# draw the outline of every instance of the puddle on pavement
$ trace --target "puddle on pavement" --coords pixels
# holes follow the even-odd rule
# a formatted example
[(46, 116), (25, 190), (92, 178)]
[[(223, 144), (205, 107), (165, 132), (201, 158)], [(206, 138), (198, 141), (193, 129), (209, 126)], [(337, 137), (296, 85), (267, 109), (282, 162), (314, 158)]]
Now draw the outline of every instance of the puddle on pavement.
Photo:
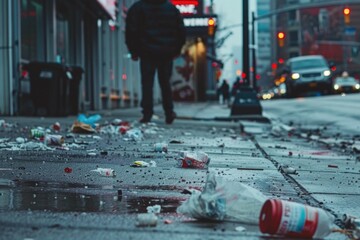
[(45, 210), (53, 212), (101, 212), (118, 214), (133, 213), (145, 213), (148, 206), (161, 205), (161, 213), (174, 213), (181, 202), (185, 200), (186, 196), (182, 196), (175, 191), (174, 187), (166, 186), (162, 189), (158, 188), (142, 186), (138, 188), (134, 186), (122, 189), (122, 194), (118, 194), (118, 189), (111, 185), (96, 185), (89, 185), (69, 183), (31, 181), (12, 181), (8, 180), (8, 184), (0, 184), (0, 211), (23, 210)]

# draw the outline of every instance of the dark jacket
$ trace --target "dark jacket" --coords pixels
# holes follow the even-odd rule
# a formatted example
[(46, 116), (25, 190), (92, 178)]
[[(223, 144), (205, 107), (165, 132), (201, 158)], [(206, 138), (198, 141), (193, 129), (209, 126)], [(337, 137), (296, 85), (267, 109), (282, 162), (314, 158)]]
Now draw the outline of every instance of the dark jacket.
[(181, 49), (185, 42), (185, 29), (182, 17), (179, 11), (176, 7), (166, 0), (141, 0), (131, 6), (128, 11), (126, 19), (126, 29), (125, 33), (126, 43), (130, 53), (135, 56), (151, 58), (172, 58), (180, 54)]

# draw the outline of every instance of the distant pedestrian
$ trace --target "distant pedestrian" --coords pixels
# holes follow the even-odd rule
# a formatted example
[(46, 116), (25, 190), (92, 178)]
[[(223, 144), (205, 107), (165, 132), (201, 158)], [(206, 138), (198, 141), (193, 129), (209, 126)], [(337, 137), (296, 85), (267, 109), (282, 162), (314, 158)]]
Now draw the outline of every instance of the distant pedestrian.
[(229, 91), (230, 91), (230, 87), (227, 80), (225, 79), (224, 79), (222, 84), (220, 88), (220, 92), (223, 98), (223, 103), (229, 104), (229, 100), (230, 96)]
[(132, 5), (128, 11), (126, 21), (126, 32), (125, 30), (126, 43), (133, 60), (136, 61), (140, 58), (140, 63), (142, 90), (142, 97), (141, 104), (143, 116), (140, 120), (141, 123), (145, 123), (150, 122), (153, 114), (153, 89), (155, 73), (157, 70), (162, 96), (162, 103), (165, 114), (165, 122), (170, 125), (176, 117), (173, 107), (172, 92), (170, 82), (170, 78), (172, 74), (173, 63), (173, 59), (181, 53), (181, 49), (185, 42), (186, 35), (183, 20), (179, 11), (175, 6), (166, 0), (140, 0)]

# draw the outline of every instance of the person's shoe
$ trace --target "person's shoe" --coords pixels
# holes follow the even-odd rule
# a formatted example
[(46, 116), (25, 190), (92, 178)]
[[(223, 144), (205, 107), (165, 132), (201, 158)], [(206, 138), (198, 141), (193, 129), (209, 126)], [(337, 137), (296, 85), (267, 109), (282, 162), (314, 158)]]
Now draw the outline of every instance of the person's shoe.
[(151, 118), (146, 117), (142, 117), (139, 121), (139, 123), (149, 123), (151, 120)]
[(172, 112), (171, 115), (165, 117), (167, 118), (165, 120), (166, 124), (172, 124), (175, 119), (177, 116), (175, 112)]

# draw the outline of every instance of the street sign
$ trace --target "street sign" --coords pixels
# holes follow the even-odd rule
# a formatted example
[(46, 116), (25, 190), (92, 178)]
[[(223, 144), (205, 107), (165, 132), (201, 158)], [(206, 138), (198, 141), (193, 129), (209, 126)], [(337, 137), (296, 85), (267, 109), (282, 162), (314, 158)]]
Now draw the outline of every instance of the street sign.
[(356, 28), (354, 27), (346, 27), (345, 30), (345, 35), (350, 36), (355, 36), (356, 34)]

